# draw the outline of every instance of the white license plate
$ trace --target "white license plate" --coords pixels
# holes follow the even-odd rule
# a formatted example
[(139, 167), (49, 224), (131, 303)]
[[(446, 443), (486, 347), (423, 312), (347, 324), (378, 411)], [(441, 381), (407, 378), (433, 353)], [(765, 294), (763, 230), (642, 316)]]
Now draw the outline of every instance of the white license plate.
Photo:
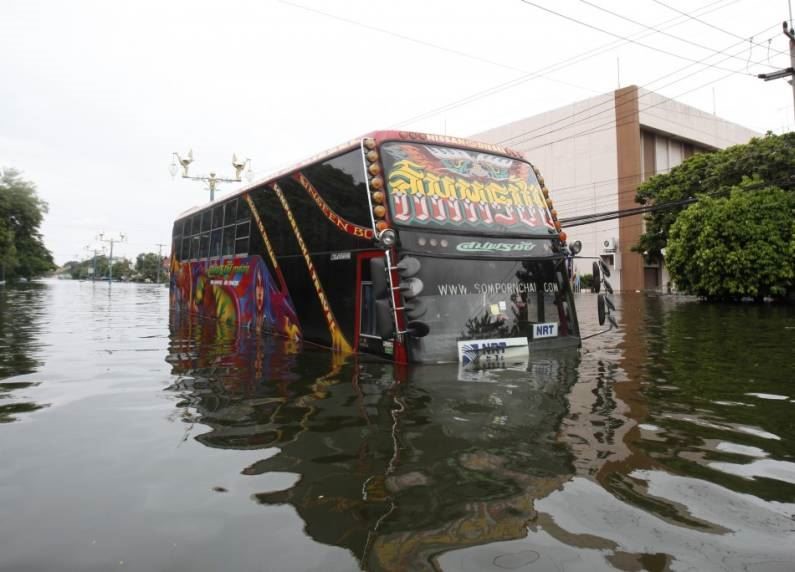
[(479, 358), (504, 358), (520, 352), (528, 353), (528, 341), (526, 337), (517, 337), (513, 338), (500, 338), (476, 340), (457, 341), (458, 351), (458, 357), (460, 362), (467, 364), (472, 362)]
[(531, 338), (534, 340), (544, 338), (558, 337), (558, 323), (540, 323), (532, 325), (532, 334)]

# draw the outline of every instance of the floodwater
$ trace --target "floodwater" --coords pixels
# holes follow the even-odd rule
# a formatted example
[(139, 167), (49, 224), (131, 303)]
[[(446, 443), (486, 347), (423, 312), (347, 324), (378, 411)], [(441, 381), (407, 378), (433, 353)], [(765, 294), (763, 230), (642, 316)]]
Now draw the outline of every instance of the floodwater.
[[(207, 323), (169, 318), (167, 290), (161, 286), (56, 281), (0, 288), (0, 570), (282, 571), (409, 570), (496, 571), (699, 570), (795, 571), (795, 311), (790, 308), (703, 305), (690, 300), (629, 295), (616, 298), (620, 329), (585, 341), (582, 350), (534, 356), (523, 368), (472, 374), (447, 366), (400, 369), (380, 362), (348, 360), (279, 339), (248, 337)], [(585, 294), (577, 300), (583, 333), (596, 331), (594, 296)]]

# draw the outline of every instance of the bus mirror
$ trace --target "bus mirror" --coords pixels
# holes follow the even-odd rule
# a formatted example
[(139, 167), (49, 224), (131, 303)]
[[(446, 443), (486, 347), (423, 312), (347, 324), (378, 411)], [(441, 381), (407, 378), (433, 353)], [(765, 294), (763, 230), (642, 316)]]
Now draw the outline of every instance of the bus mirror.
[(600, 326), (605, 324), (606, 312), (605, 295), (600, 293), (597, 298), (597, 305), (598, 321)]
[(413, 277), (399, 283), (398, 288), (403, 294), (404, 298), (412, 298), (417, 296), (423, 291), (423, 283), (419, 278)]
[(388, 339), (394, 337), (395, 329), (392, 309), (388, 299), (375, 299), (375, 308), (376, 328), (379, 336), (383, 339)]
[(577, 240), (570, 244), (569, 249), (571, 253), (571, 254), (576, 256), (580, 252), (582, 248), (582, 244), (581, 241)]
[(409, 256), (405, 256), (396, 266), (397, 270), (399, 271), (402, 276), (407, 278), (416, 275), (419, 271), (421, 267), (420, 261), (416, 258)]
[(608, 314), (607, 319), (613, 328), (618, 328), (618, 325), (614, 317)]
[(599, 259), (598, 262), (602, 274), (605, 278), (609, 278), (611, 275), (609, 268), (605, 262), (601, 259)]
[(370, 270), (374, 299), (387, 299), (389, 296), (389, 290), (387, 280), (385, 259), (384, 257), (370, 258)]
[(424, 316), (427, 311), (427, 304), (420, 298), (414, 298), (406, 301), (404, 304), (406, 315), (410, 320), (415, 320)]
[(406, 333), (411, 336), (415, 338), (421, 338), (427, 336), (430, 330), (429, 326), (425, 322), (419, 321), (410, 321), (408, 323)]
[(605, 297), (605, 301), (607, 308), (610, 312), (615, 311), (616, 309), (615, 305), (609, 297)]
[(605, 289), (608, 293), (612, 295), (614, 293), (613, 289), (611, 285), (607, 280), (603, 280), (603, 282)]
[(597, 293), (601, 291), (601, 274), (599, 264), (594, 260), (592, 267), (592, 275), (593, 291)]

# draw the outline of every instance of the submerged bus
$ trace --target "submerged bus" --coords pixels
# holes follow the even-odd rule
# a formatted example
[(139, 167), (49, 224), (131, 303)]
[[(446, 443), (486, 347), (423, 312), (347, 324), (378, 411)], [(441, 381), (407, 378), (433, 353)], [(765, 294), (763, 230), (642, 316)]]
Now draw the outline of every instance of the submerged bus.
[(511, 354), (581, 344), (567, 268), (567, 257), (572, 254), (540, 173), (517, 152), (494, 145), (450, 137), (402, 131), (379, 131), (338, 147), (205, 206), (182, 213), (173, 226), (170, 300), (172, 309), (226, 322), (231, 327), (246, 328), (325, 346), (339, 352), (370, 354), (401, 363), (455, 362), (499, 366)]

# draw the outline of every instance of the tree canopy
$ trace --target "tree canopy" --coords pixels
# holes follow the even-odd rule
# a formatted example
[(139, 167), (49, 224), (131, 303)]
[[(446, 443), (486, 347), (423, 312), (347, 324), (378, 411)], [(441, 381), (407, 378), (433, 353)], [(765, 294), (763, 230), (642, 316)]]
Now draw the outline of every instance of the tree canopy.
[[(779, 136), (771, 134), (753, 139), (748, 143), (709, 153), (699, 153), (689, 158), (666, 174), (655, 175), (640, 185), (636, 197), (637, 203), (659, 205), (665, 203), (698, 197), (726, 194), (746, 179), (754, 179), (760, 185), (791, 189), (795, 182), (795, 131)], [(666, 245), (671, 226), (686, 207), (655, 211), (646, 217), (646, 230), (634, 250), (656, 257)]]
[(795, 195), (774, 187), (755, 188), (756, 181), (750, 181), (732, 188), (728, 197), (705, 197), (682, 212), (671, 227), (666, 254), (666, 264), (679, 289), (711, 299), (728, 300), (750, 297), (760, 299), (767, 296), (782, 297), (792, 288), (795, 271), (795, 219), (792, 214), (795, 207)]
[(47, 204), (37, 196), (35, 185), (31, 182), (24, 180), (19, 172), (13, 169), (7, 169), (0, 171), (0, 275), (9, 280), (20, 278), (30, 279), (56, 269), (51, 252), (45, 247), (40, 230), (44, 215), (47, 211)]
[(153, 252), (146, 253), (142, 253), (137, 256), (135, 264), (135, 269), (141, 280), (148, 280), (152, 282), (156, 282), (159, 276), (162, 279), (165, 274), (162, 267), (162, 260), (161, 256)]
[[(108, 257), (103, 254), (81, 261), (70, 261), (65, 264), (63, 268), (68, 268), (69, 273), (73, 279), (88, 279), (105, 280), (108, 275)], [(114, 257), (113, 264), (112, 276), (114, 280), (125, 280), (131, 278), (133, 274), (133, 268), (130, 260), (122, 257)]]
[(781, 297), (793, 293), (795, 283), (795, 132), (779, 136), (770, 134), (721, 151), (697, 154), (665, 174), (654, 176), (640, 186), (636, 198), (640, 204), (660, 204), (694, 198), (698, 201), (690, 206), (655, 211), (646, 218), (646, 230), (635, 249), (653, 257), (666, 248), (666, 264), (679, 290), (717, 300), (734, 300), (746, 297), (761, 299), (766, 296)]

